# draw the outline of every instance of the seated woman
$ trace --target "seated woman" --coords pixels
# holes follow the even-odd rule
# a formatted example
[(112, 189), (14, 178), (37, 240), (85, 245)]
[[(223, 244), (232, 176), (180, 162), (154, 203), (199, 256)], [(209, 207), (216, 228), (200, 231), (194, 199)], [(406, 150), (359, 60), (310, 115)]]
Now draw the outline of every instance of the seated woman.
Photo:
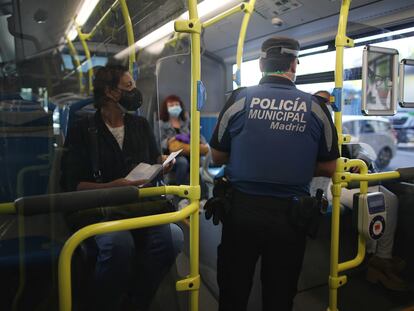
[[(177, 95), (170, 95), (163, 100), (160, 109), (160, 119), (159, 123), (161, 147), (163, 152), (168, 153), (182, 149), (184, 150), (181, 153), (176, 159), (176, 163), (174, 168), (175, 172), (175, 181), (177, 185), (189, 184), (189, 156), (190, 152), (189, 148), (190, 138), (189, 117), (185, 110), (182, 100)], [(204, 155), (208, 153), (208, 146), (204, 138), (201, 135), (200, 140), (200, 154)]]
[[(94, 98), (97, 111), (93, 116), (79, 120), (77, 124), (69, 129), (65, 144), (67, 152), (62, 160), (62, 187), (67, 191), (96, 189), (131, 185), (138, 186), (147, 181), (129, 181), (124, 178), (135, 166), (142, 162), (150, 164), (158, 163), (162, 160), (152, 131), (146, 119), (125, 112), (138, 109), (141, 97), (128, 70), (121, 66), (109, 65), (97, 70), (94, 81)], [(97, 255), (94, 276), (96, 293), (94, 310), (120, 310), (122, 303), (122, 298), (130, 292), (139, 310), (147, 310), (159, 284), (169, 270), (175, 259), (170, 228), (167, 224), (143, 229), (102, 234), (94, 237), (97, 248)], [(136, 279), (130, 280), (134, 268), (138, 268)], [(109, 215), (103, 215), (101, 221), (112, 220)], [(133, 290), (127, 284), (132, 284)]]

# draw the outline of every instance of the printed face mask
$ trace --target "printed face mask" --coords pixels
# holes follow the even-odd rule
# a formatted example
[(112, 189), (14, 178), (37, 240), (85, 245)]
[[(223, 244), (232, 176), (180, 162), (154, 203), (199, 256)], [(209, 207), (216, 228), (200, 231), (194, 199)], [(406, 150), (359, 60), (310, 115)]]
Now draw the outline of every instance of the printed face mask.
[(182, 110), (182, 108), (181, 107), (177, 105), (177, 106), (168, 107), (168, 112), (171, 117), (177, 117), (181, 114)]

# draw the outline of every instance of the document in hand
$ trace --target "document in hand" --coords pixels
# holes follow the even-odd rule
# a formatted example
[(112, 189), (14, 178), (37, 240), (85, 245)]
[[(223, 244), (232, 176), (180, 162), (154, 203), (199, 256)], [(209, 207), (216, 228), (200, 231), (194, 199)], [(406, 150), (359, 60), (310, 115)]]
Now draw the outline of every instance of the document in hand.
[(130, 181), (142, 180), (146, 180), (151, 181), (157, 177), (161, 172), (163, 168), (167, 166), (170, 162), (172, 162), (175, 158), (182, 150), (182, 149), (175, 152), (171, 153), (168, 157), (163, 163), (164, 164), (157, 164), (151, 165), (143, 162), (137, 165), (125, 178), (126, 179)]

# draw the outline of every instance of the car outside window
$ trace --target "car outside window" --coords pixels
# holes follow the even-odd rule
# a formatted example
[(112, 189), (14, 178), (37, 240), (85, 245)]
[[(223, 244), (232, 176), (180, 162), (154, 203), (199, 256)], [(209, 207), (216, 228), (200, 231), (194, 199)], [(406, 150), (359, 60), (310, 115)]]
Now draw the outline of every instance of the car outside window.
[(344, 122), (343, 125), (343, 133), (346, 134), (350, 135), (354, 135), (355, 130), (354, 129), (354, 122), (350, 121), (351, 122)]

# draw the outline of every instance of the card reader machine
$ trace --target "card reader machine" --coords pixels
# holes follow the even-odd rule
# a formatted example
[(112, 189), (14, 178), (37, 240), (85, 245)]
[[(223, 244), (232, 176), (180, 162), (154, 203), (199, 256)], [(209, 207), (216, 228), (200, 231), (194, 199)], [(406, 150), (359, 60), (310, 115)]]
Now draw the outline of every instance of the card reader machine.
[(374, 193), (362, 194), (358, 193), (354, 195), (354, 208), (357, 208), (357, 215), (358, 217), (357, 226), (359, 233), (364, 235), (366, 239), (377, 240), (381, 238), (385, 231), (386, 223), (386, 213), (385, 198), (383, 192), (372, 192)]

